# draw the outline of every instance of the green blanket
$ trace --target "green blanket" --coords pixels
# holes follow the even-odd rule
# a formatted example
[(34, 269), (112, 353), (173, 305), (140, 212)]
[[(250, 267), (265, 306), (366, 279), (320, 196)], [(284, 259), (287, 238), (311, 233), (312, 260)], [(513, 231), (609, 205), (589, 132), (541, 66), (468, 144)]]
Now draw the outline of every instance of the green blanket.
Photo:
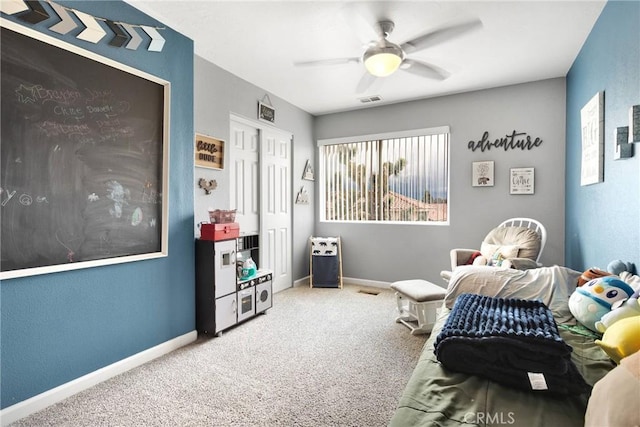
[[(583, 427), (585, 414), (589, 394), (565, 396), (542, 395), (507, 387), (478, 376), (448, 371), (439, 363), (434, 354), (434, 342), (445, 322), (449, 310), (443, 308), (438, 320), (424, 348), (417, 365), (400, 399), (398, 408), (390, 423), (391, 427), (423, 426), (427, 427), (446, 426), (544, 426)], [(573, 348), (571, 357), (578, 370), (585, 380), (591, 386), (615, 366), (602, 350), (594, 344), (593, 339), (568, 329), (560, 328), (560, 334), (564, 341)]]

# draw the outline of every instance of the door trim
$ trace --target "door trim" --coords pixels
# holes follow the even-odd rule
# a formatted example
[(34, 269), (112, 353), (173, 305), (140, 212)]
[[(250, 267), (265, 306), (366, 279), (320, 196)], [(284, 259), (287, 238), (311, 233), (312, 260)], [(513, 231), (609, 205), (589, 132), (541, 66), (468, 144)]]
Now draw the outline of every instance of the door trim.
[[(288, 241), (290, 250), (288, 263), (290, 268), (291, 279), (291, 283), (289, 287), (293, 287), (293, 243), (294, 239), (293, 222), (294, 201), (293, 184), (294, 180), (293, 173), (294, 164), (293, 151), (294, 134), (291, 132), (266, 123), (251, 119), (234, 113), (230, 113), (229, 118), (229, 123), (230, 131), (232, 122), (234, 122), (257, 129), (259, 134), (258, 142), (260, 147), (258, 155), (260, 165), (262, 156), (263, 136), (265, 131), (280, 134), (287, 137), (290, 141), (290, 165), (289, 163), (290, 173), (288, 186), (290, 209), (289, 223), (288, 226), (290, 231)], [(263, 253), (265, 242), (262, 241), (263, 231), (263, 210), (262, 199), (259, 203), (260, 210), (259, 215), (259, 234), (261, 238), (260, 247), (261, 258)], [(233, 195), (229, 193), (229, 203), (231, 203)]]

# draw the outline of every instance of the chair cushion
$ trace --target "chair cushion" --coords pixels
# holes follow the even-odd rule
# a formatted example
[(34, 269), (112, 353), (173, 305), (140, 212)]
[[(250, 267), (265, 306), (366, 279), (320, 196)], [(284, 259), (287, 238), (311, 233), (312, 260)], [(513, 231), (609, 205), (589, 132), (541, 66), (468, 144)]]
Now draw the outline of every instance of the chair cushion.
[(408, 280), (395, 282), (390, 285), (391, 288), (417, 302), (434, 301), (443, 300), (446, 293), (445, 289), (428, 281), (420, 279), (413, 280)]
[(516, 256), (522, 258), (536, 259), (540, 250), (541, 243), (541, 239), (539, 234), (533, 230), (526, 227), (497, 227), (492, 230), (485, 238), (483, 243), (492, 245), (507, 246), (515, 245), (519, 248), (518, 252)]

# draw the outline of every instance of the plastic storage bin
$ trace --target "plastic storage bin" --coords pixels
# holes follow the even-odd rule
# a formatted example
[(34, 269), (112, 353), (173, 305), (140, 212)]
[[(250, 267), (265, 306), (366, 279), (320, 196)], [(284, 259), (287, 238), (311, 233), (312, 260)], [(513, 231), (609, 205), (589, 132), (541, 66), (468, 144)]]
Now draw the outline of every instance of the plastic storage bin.
[(211, 210), (210, 208), (209, 213), (210, 223), (220, 224), (233, 223), (235, 222), (236, 210), (219, 210), (221, 209)]

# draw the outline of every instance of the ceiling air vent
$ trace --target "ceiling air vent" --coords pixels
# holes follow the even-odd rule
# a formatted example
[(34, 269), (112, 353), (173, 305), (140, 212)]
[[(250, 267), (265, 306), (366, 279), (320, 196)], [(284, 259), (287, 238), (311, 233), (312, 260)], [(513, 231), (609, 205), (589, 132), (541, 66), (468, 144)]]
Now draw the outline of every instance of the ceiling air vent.
[(359, 99), (361, 103), (367, 103), (378, 102), (382, 100), (381, 96), (377, 95), (375, 95), (373, 96), (361, 98)]

